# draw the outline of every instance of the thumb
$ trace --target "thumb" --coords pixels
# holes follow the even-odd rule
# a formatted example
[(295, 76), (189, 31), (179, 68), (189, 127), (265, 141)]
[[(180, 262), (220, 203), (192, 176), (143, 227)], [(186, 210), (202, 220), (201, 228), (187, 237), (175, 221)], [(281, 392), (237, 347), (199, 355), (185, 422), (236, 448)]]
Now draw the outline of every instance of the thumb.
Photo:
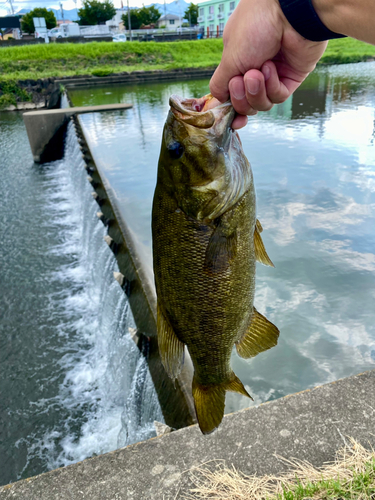
[(230, 95), (229, 90), (229, 81), (235, 76), (239, 75), (239, 71), (234, 64), (225, 58), (225, 49), (223, 55), (221, 62), (215, 71), (210, 81), (209, 87), (212, 95), (220, 101), (224, 102), (228, 100)]

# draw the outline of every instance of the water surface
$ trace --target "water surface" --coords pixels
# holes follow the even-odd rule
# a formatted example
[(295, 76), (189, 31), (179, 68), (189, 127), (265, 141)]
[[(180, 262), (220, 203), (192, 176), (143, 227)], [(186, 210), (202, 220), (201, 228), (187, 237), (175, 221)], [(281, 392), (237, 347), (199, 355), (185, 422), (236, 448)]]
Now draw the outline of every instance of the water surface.
[(126, 298), (112, 274), (117, 268), (114, 256), (103, 239), (106, 231), (96, 215), (98, 208), (91, 195), (92, 187), (87, 181), (87, 174), (73, 129), (69, 126), (64, 160), (38, 166), (33, 162), (21, 113), (0, 113), (1, 216), (0, 221), (0, 361), (1, 369), (0, 404), (0, 485), (78, 461), (93, 455), (107, 452), (154, 435), (153, 421), (163, 419), (145, 360), (129, 336), (129, 328), (135, 326)]
[[(338, 66), (316, 71), (287, 102), (250, 119), (247, 127), (240, 132), (245, 152), (252, 165), (257, 193), (258, 216), (264, 228), (263, 239), (276, 268), (268, 268), (258, 264), (255, 306), (280, 328), (281, 334), (278, 346), (252, 360), (242, 360), (233, 352), (233, 368), (258, 403), (276, 398), (375, 367), (375, 150), (375, 62), (351, 65)], [(128, 102), (134, 105), (132, 110), (81, 116), (91, 145), (112, 184), (125, 217), (151, 257), (150, 213), (163, 125), (168, 111), (168, 97), (173, 93), (195, 98), (208, 92), (208, 79), (181, 83), (139, 85), (78, 90), (70, 92), (74, 105), (81, 105)], [(227, 397), (226, 413), (250, 405), (248, 399), (229, 393)]]

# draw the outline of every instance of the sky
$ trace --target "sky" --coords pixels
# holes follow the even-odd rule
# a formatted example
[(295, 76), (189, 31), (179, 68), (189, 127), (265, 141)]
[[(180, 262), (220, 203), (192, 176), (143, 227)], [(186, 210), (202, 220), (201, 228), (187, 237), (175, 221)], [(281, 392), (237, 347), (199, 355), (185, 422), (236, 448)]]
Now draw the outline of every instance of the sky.
[[(12, 0), (15, 12), (23, 8), (45, 7), (47, 8), (60, 9), (59, 2), (53, 4), (53, 0)], [(65, 10), (69, 10), (75, 8), (75, 7), (80, 8), (82, 4), (81, 0), (77, 0), (77, 4), (72, 0), (62, 0), (63, 7)], [(0, 16), (6, 15), (10, 13), (9, 8), (9, 0), (0, 0)], [(144, 4), (147, 5), (153, 3), (153, 0), (129, 0), (130, 7), (140, 7)], [(114, 6), (117, 8), (121, 8), (121, 0), (113, 0)], [(124, 8), (127, 4), (127, 0), (123, 0)], [(162, 0), (155, 0), (155, 3), (162, 3)], [(205, 0), (198, 0), (193, 3), (199, 3)], [(166, 0), (167, 5), (168, 4), (173, 2)]]

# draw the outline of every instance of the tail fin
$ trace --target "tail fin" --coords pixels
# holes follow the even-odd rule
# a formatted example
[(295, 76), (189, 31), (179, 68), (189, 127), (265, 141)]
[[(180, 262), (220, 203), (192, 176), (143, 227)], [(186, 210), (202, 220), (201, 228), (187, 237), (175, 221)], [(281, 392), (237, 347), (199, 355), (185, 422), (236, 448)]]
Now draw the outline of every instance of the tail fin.
[(215, 430), (220, 424), (224, 415), (225, 399), (225, 395), (226, 391), (236, 392), (246, 396), (252, 399), (237, 376), (232, 371), (232, 374), (229, 381), (216, 385), (202, 385), (197, 382), (195, 375), (193, 379), (192, 389), (197, 417), (200, 428), (203, 434), (209, 434)]

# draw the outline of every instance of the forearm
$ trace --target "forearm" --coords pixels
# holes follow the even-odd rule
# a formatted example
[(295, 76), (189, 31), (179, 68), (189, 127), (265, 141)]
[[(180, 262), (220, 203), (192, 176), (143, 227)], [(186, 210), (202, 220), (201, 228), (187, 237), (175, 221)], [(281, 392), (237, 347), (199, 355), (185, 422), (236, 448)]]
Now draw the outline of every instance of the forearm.
[(375, 44), (375, 0), (312, 0), (313, 5), (319, 17), (326, 27), (332, 31), (337, 33), (341, 33), (354, 38), (373, 44)]

